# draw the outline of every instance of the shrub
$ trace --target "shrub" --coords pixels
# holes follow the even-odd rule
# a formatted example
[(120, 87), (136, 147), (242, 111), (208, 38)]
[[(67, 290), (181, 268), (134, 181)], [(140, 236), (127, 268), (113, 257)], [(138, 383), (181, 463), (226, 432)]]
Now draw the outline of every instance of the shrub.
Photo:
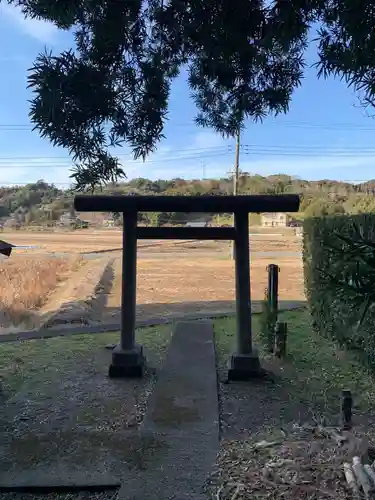
[(304, 247), (303, 252), (306, 295), (308, 299), (314, 327), (321, 333), (335, 339), (341, 344), (345, 344), (352, 349), (357, 349), (363, 352), (370, 363), (375, 366), (375, 214), (361, 214), (353, 216), (338, 216), (307, 219), (304, 223)]

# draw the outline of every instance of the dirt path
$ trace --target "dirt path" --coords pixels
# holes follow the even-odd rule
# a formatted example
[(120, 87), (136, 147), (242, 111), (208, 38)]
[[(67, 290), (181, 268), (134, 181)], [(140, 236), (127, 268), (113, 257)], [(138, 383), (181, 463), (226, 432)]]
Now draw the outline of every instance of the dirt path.
[(52, 327), (64, 325), (78, 324), (89, 325), (96, 322), (106, 304), (106, 298), (112, 284), (113, 277), (112, 260), (106, 256), (91, 259), (83, 264), (76, 270), (70, 274), (69, 278), (61, 282), (50, 294), (45, 304), (38, 309), (29, 312), (30, 317), (26, 327), (24, 324), (17, 328), (2, 329), (0, 333), (4, 334), (21, 330), (37, 330), (48, 327)]
[(107, 294), (111, 288), (113, 276), (112, 260), (107, 257), (103, 257), (89, 262), (72, 277), (65, 287), (58, 291), (45, 306), (40, 311), (41, 327), (52, 327), (64, 324), (71, 324), (76, 323), (88, 325), (96, 321), (102, 310), (106, 305), (106, 300)]

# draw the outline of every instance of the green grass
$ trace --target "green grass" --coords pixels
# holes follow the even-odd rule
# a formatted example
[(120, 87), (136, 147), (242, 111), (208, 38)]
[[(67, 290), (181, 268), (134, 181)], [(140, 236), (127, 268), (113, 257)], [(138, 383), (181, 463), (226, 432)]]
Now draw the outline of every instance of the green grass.
[[(287, 358), (277, 367), (281, 368), (282, 377), (289, 385), (291, 391), (298, 391), (306, 398), (319, 406), (323, 406), (328, 410), (339, 410), (339, 403), (342, 389), (350, 389), (354, 397), (355, 407), (365, 410), (375, 405), (375, 376), (373, 372), (362, 364), (356, 355), (339, 347), (333, 342), (318, 335), (311, 327), (308, 310), (283, 312), (279, 316), (279, 321), (284, 321), (288, 323)], [(228, 318), (214, 322), (218, 357), (223, 362), (233, 351), (235, 347), (235, 318)], [(259, 349), (261, 357), (270, 360), (271, 356), (266, 353), (259, 334), (259, 315), (253, 315), (253, 322), (254, 342)]]
[[(355, 397), (356, 406), (364, 409), (375, 405), (375, 375), (362, 364), (355, 355), (338, 347), (335, 343), (320, 336), (311, 328), (309, 314), (305, 310), (280, 313), (279, 320), (288, 322), (287, 358), (278, 366), (284, 381), (290, 389), (319, 405), (338, 410), (342, 389), (350, 389)], [(78, 365), (103, 352), (104, 345), (119, 342), (119, 332), (93, 335), (71, 336), (42, 340), (36, 340), (0, 344), (0, 386), (8, 397), (15, 393), (23, 383), (32, 384), (35, 388), (58, 377), (74, 364)], [(152, 357), (153, 364), (161, 363), (169, 343), (174, 325), (137, 329), (137, 342), (144, 345), (148, 357)], [(223, 366), (235, 348), (235, 318), (227, 318), (214, 321), (216, 343), (219, 363)], [(259, 315), (253, 315), (254, 342), (259, 349), (261, 358), (272, 361), (261, 341), (259, 334)], [(107, 358), (103, 358), (103, 374), (107, 369)]]
[[(118, 343), (120, 334), (116, 332), (90, 335), (79, 335), (46, 339), (31, 340), (19, 342), (0, 343), (0, 397), (2, 390), (7, 398), (13, 395), (24, 383), (33, 384), (36, 388), (42, 383), (49, 383), (52, 378), (60, 377), (69, 366), (70, 370), (73, 364), (78, 366), (99, 353), (104, 351), (104, 347), (108, 344)], [(137, 342), (143, 345), (152, 355), (153, 361), (157, 363), (163, 358), (170, 340), (172, 329), (170, 325), (162, 326), (137, 329)], [(103, 366), (103, 370), (107, 370), (108, 366)]]

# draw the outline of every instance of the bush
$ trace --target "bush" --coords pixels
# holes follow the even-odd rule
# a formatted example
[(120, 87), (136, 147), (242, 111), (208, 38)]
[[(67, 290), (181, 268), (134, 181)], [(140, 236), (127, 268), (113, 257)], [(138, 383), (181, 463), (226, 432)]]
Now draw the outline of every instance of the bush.
[(330, 337), (352, 349), (357, 349), (364, 353), (369, 363), (375, 366), (375, 214), (362, 214), (353, 216), (338, 216), (307, 219), (304, 223), (304, 248), (303, 253), (306, 295), (308, 299), (314, 327), (322, 334)]

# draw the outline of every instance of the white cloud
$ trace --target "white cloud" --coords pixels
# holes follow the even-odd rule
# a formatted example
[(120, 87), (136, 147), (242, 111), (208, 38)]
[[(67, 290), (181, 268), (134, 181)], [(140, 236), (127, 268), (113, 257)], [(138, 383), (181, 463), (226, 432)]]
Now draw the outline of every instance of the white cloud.
[(206, 130), (198, 133), (195, 137), (191, 147), (194, 148), (212, 148), (221, 146), (226, 145), (222, 137), (218, 134), (211, 131)]
[(5, 16), (12, 22), (19, 27), (19, 29), (26, 34), (43, 43), (48, 44), (52, 43), (54, 40), (58, 31), (57, 27), (52, 24), (52, 23), (37, 19), (25, 18), (25, 17), (20, 8), (15, 6), (4, 3), (2, 3), (0, 7), (0, 15)]
[(41, 158), (36, 158), (32, 160), (16, 160), (10, 161), (0, 160), (0, 185), (21, 184), (37, 182), (35, 181), (42, 179), (50, 183), (54, 183), (62, 187), (67, 187), (73, 182), (69, 179), (71, 164), (66, 161), (62, 160), (58, 162), (54, 161), (52, 165), (47, 159)]

